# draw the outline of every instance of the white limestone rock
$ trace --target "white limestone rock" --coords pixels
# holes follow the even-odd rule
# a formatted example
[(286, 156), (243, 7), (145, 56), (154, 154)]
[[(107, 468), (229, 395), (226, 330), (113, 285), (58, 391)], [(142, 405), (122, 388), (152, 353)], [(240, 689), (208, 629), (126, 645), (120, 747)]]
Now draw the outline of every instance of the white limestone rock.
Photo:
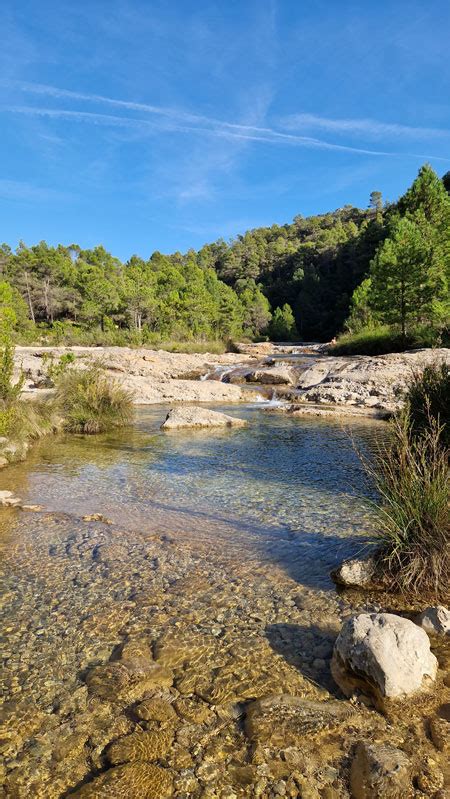
[(345, 587), (364, 587), (370, 584), (373, 578), (375, 571), (375, 562), (373, 557), (357, 558), (345, 561), (341, 565), (331, 572), (331, 576), (334, 582)]
[(430, 635), (450, 635), (450, 611), (444, 606), (427, 607), (415, 620), (416, 623)]
[(166, 419), (160, 427), (164, 430), (170, 430), (186, 428), (234, 427), (241, 427), (247, 424), (246, 420), (241, 419), (211, 410), (194, 406), (182, 406), (171, 409), (168, 413)]
[(370, 697), (377, 706), (383, 707), (386, 700), (399, 700), (427, 689), (435, 679), (438, 665), (437, 660), (430, 650), (430, 642), (426, 632), (408, 619), (389, 613), (364, 613), (347, 619), (336, 641), (331, 662), (331, 670), (335, 681), (348, 697), (358, 691)]

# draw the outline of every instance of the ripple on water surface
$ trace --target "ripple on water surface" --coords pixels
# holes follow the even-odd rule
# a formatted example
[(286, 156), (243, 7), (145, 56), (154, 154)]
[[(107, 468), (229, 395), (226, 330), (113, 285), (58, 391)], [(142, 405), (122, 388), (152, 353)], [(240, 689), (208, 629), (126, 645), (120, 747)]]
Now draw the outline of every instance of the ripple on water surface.
[[(219, 430), (160, 432), (159, 427), (167, 409), (163, 407), (139, 408), (136, 427), (114, 436), (60, 438), (44, 442), (35, 449), (28, 462), (9, 469), (6, 482), (28, 502), (78, 515), (100, 512), (126, 528), (169, 533), (193, 540), (202, 540), (232, 548), (244, 547), (256, 551), (297, 549), (310, 564), (326, 554), (327, 565), (331, 565), (353, 546), (355, 536), (361, 536), (370, 529), (370, 514), (362, 499), (365, 488), (361, 466), (348, 431), (339, 423), (293, 419), (282, 414), (262, 412), (258, 409), (233, 407), (224, 410), (248, 418), (249, 426), (240, 430)], [(384, 431), (383, 423), (364, 421), (352, 426), (352, 435), (364, 449)]]
[[(379, 714), (335, 700), (336, 689), (328, 669), (334, 640), (344, 617), (357, 608), (358, 598), (338, 595), (331, 587), (327, 571), (337, 560), (359, 548), (372, 523), (362, 499), (363, 474), (349, 436), (338, 423), (297, 419), (240, 407), (226, 410), (249, 419), (247, 429), (163, 433), (158, 428), (168, 408), (155, 407), (139, 411), (136, 426), (116, 436), (48, 439), (35, 447), (26, 463), (13, 466), (2, 475), (3, 482), (29, 503), (39, 503), (57, 513), (28, 513), (7, 509), (0, 516), (1, 567), (5, 605), (2, 692), (6, 699), (2, 749), (5, 756), (4, 782), (7, 799), (63, 799), (69, 796), (100, 799), (141, 799), (145, 796), (224, 797), (326, 796), (347, 797), (349, 755), (358, 740), (408, 740), (412, 751), (434, 756), (420, 713), (413, 726), (410, 714), (394, 731)], [(365, 448), (386, 429), (379, 422), (351, 424), (356, 443)], [(79, 516), (101, 512), (115, 523), (82, 522)], [(289, 694), (289, 701), (276, 701), (279, 694)]]

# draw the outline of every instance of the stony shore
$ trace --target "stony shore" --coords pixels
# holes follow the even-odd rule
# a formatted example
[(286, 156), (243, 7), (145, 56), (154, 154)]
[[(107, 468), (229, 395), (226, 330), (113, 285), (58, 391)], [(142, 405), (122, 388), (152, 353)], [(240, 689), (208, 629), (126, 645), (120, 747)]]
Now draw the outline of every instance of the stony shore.
[[(168, 402), (238, 402), (249, 396), (247, 391), (244, 398), (241, 387), (212, 380), (201, 380), (200, 378), (214, 371), (217, 366), (230, 366), (242, 364), (243, 359), (242, 355), (232, 353), (218, 354), (198, 354), (170, 353), (162, 350), (134, 349), (123, 347), (16, 347), (15, 356), (17, 367), (21, 366), (27, 376), (25, 387), (25, 393), (30, 396), (42, 396), (45, 389), (35, 387), (45, 374), (44, 355), (52, 356), (57, 360), (61, 355), (70, 352), (75, 356), (77, 366), (82, 367), (94, 362), (100, 362), (111, 376), (119, 380), (123, 386), (133, 392), (136, 404), (154, 404)], [(257, 359), (257, 355), (248, 356), (247, 360)]]
[[(367, 415), (387, 416), (400, 407), (406, 384), (413, 373), (428, 364), (438, 361), (450, 362), (450, 349), (422, 350), (378, 356), (333, 357), (324, 354), (324, 345), (299, 346), (266, 344), (240, 345), (241, 353), (228, 353), (220, 355), (171, 353), (159, 350), (106, 347), (93, 348), (71, 347), (16, 347), (16, 363), (26, 371), (25, 394), (32, 396), (42, 396), (44, 389), (36, 388), (45, 373), (44, 355), (53, 355), (55, 359), (68, 352), (74, 353), (79, 368), (96, 361), (101, 362), (109, 374), (133, 392), (136, 404), (175, 403), (223, 403), (247, 401), (255, 398), (248, 386), (260, 384), (268, 391), (275, 389), (279, 398), (287, 401), (282, 409), (290, 413), (325, 415), (345, 412)], [(210, 379), (221, 367), (225, 368), (221, 379)], [(297, 362), (292, 359), (293, 355), (305, 356)]]

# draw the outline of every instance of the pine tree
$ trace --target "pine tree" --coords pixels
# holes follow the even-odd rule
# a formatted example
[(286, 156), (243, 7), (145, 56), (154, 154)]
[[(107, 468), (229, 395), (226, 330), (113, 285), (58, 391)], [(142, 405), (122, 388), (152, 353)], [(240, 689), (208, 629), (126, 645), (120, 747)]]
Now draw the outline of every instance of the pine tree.
[(271, 321), (269, 330), (271, 338), (276, 341), (291, 341), (298, 338), (298, 334), (292, 309), (290, 305), (285, 303), (282, 308), (278, 307), (275, 310)]
[(390, 234), (377, 253), (371, 265), (370, 280), (370, 305), (379, 315), (383, 322), (400, 326), (403, 339), (406, 339), (407, 330), (419, 321), (426, 321), (426, 317), (430, 315), (430, 305), (433, 295), (433, 287), (427, 271), (426, 245), (419, 227), (408, 217), (397, 217), (391, 227)]

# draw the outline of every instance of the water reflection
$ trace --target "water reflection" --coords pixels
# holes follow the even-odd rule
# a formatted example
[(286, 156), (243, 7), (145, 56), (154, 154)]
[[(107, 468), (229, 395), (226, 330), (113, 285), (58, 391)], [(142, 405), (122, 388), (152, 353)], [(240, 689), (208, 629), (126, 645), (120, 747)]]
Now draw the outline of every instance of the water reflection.
[[(363, 471), (348, 431), (339, 422), (292, 418), (282, 414), (264, 412), (253, 407), (224, 408), (228, 412), (248, 418), (249, 427), (232, 431), (220, 430), (161, 432), (159, 426), (167, 411), (165, 406), (139, 409), (135, 426), (119, 434), (97, 437), (61, 437), (45, 441), (36, 447), (27, 462), (10, 468), (5, 475), (5, 488), (13, 488), (26, 502), (43, 504), (48, 509), (76, 514), (102, 513), (128, 529), (165, 532), (206, 542), (223, 543), (237, 550), (243, 546), (285, 563), (305, 580), (313, 560), (322, 568), (331, 565), (363, 535), (370, 531), (371, 517), (362, 497), (365, 491)], [(352, 426), (352, 438), (366, 452), (387, 429), (383, 423), (365, 419)]]

